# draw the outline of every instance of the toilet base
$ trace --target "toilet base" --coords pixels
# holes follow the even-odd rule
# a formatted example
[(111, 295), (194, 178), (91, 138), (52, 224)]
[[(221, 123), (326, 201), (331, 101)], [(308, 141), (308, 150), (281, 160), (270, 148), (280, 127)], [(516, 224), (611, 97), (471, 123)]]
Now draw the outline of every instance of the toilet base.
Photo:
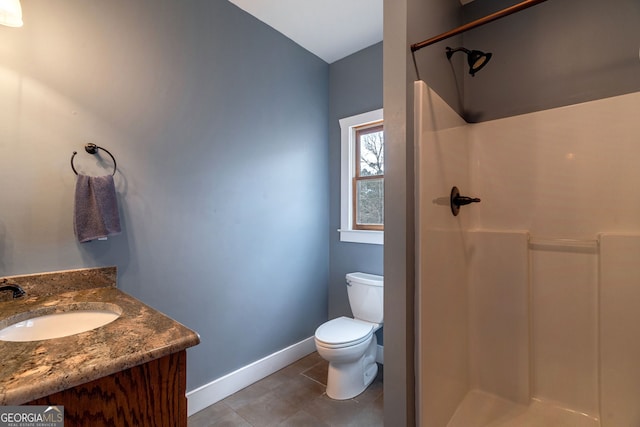
[(328, 370), (327, 386), (326, 390), (327, 396), (335, 400), (343, 400), (350, 399), (364, 392), (368, 386), (372, 383), (376, 376), (378, 371), (378, 367), (376, 362), (377, 340), (374, 334), (370, 343), (363, 355), (355, 361), (347, 362), (330, 362)]

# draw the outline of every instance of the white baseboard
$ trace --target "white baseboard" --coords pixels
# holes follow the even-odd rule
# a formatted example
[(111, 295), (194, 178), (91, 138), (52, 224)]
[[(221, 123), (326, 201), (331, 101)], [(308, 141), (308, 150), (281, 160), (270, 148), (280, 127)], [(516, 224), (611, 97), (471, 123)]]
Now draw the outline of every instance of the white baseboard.
[(190, 416), (246, 387), (287, 366), (316, 350), (313, 336), (263, 358), (187, 393), (188, 405), (188, 415)]
[(376, 362), (380, 364), (384, 364), (384, 359), (383, 346), (378, 344), (377, 346), (376, 361)]

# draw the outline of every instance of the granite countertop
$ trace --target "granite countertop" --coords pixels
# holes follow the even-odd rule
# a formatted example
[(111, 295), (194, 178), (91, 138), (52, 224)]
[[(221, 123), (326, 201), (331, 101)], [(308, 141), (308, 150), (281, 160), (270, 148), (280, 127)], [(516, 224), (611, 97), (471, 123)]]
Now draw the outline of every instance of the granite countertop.
[(0, 341), (0, 405), (17, 405), (100, 378), (197, 345), (200, 341), (197, 333), (121, 291), (115, 287), (115, 267), (62, 272), (70, 277), (39, 275), (8, 278), (8, 283), (16, 283), (23, 287), (27, 293), (26, 297), (0, 303), (0, 329), (19, 320), (23, 313), (37, 310), (39, 315), (64, 311), (71, 306), (78, 308), (89, 307), (97, 303), (109, 307), (118, 306), (123, 313), (114, 321), (98, 328), (70, 336), (46, 340), (23, 342)]

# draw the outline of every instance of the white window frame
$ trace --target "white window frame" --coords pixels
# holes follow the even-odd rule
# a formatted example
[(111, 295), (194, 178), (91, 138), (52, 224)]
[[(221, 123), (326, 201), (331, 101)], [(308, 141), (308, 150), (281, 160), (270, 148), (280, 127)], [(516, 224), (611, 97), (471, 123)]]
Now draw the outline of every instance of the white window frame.
[(383, 120), (383, 109), (376, 110), (341, 119), (339, 121), (341, 130), (341, 219), (339, 232), (340, 234), (340, 241), (347, 242), (384, 245), (384, 231), (380, 230), (354, 230), (352, 226), (353, 222), (353, 191), (352, 180), (355, 174), (355, 128), (365, 126)]

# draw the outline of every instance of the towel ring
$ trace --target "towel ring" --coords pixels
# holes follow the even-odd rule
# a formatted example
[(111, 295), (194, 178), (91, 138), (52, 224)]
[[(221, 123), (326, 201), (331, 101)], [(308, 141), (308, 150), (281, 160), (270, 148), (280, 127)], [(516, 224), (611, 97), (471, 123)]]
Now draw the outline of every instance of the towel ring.
[[(106, 152), (112, 159), (114, 165), (114, 169), (112, 175), (116, 175), (115, 174), (117, 170), (117, 166), (116, 161), (114, 157), (106, 148), (100, 147), (95, 144), (91, 143), (87, 143), (85, 146), (85, 151), (90, 154), (96, 154), (98, 151), (100, 149)], [(71, 162), (71, 167), (74, 173), (77, 175), (79, 175), (74, 166), (74, 157), (78, 154), (75, 150), (71, 157), (70, 164)]]

